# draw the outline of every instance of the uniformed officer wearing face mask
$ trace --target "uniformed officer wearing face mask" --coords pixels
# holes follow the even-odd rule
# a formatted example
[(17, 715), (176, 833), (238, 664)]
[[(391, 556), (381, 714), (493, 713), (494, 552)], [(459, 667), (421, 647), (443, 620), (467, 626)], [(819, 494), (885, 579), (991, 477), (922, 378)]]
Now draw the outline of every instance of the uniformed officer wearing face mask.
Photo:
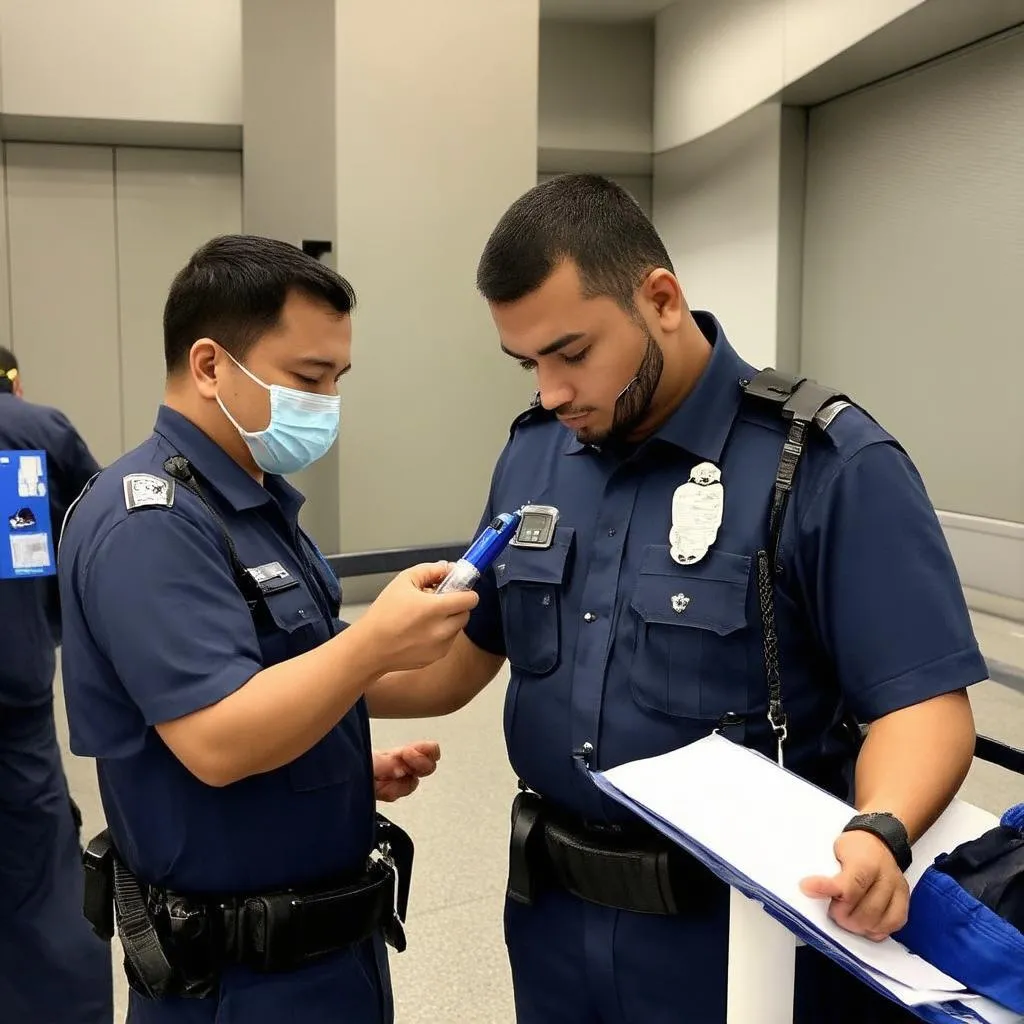
[[(845, 929), (878, 940), (898, 930), (906, 919), (908, 849), (950, 801), (972, 762), (975, 729), (966, 687), (987, 677), (948, 546), (919, 474), (893, 436), (850, 403), (812, 427), (782, 527), (775, 572), (758, 573), (769, 538), (776, 475), (789, 429), (779, 406), (747, 392), (758, 371), (739, 356), (715, 315), (689, 308), (664, 245), (636, 202), (615, 183), (591, 175), (568, 175), (537, 185), (513, 204), (497, 225), (480, 260), (477, 276), (504, 351), (536, 377), (537, 405), (516, 420), (496, 465), (484, 518), (529, 502), (558, 509), (557, 525), (510, 547), (478, 585), (481, 601), (448, 658), (411, 677), (381, 681), (368, 692), (371, 713), (396, 717), (446, 713), (470, 700), (508, 659), (512, 671), (504, 721), (511, 764), (530, 792), (517, 797), (505, 925), (519, 1024), (725, 1024), (730, 896), (721, 882), (599, 791), (588, 772), (674, 750), (722, 728), (724, 735), (775, 759), (781, 739), (786, 767), (852, 803), (850, 828), (835, 839), (835, 873), (803, 882)], [(799, 1024), (876, 1024), (909, 1017), (807, 947), (798, 951), (794, 1019)], [(773, 593), (785, 728), (776, 732), (759, 597), (764, 576)], [(849, 721), (870, 724), (863, 747)]]
[[(339, 623), (339, 583), (297, 519), (303, 497), (281, 476), (305, 468), (330, 450), (339, 431), (339, 381), (350, 370), (353, 291), (335, 272), (288, 244), (255, 237), (224, 237), (201, 247), (173, 282), (164, 312), (167, 390), (151, 437), (102, 473), (71, 510), (60, 545), (60, 584), (64, 615), (64, 684), (74, 753), (95, 758), (109, 834), (90, 846), (88, 880), (112, 878), (131, 994), (132, 1022), (317, 1023), (389, 1024), (393, 1011), (384, 940), (403, 948), (394, 906), (402, 836), (375, 816), (375, 801), (406, 795), (434, 768), (440, 751), (433, 742), (372, 755), (363, 691), (385, 672), (426, 666), (446, 654), (477, 600), (475, 594), (434, 595), (446, 565), (422, 565), (398, 575), (356, 625)], [(102, 931), (111, 896), (98, 881), (85, 897), (95, 926)], [(375, 854), (382, 831), (393, 840)]]

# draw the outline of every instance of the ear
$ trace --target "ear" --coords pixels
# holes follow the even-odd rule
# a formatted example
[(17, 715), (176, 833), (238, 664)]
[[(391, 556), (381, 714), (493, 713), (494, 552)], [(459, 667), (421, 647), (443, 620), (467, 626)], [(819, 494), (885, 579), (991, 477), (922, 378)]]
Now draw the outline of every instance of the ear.
[(672, 333), (680, 327), (686, 305), (678, 280), (673, 273), (660, 267), (649, 274), (639, 289), (640, 296), (652, 310), (663, 331)]
[(189, 369), (200, 395), (205, 398), (212, 400), (217, 396), (217, 376), (221, 361), (221, 350), (210, 338), (202, 338), (193, 343), (189, 353)]

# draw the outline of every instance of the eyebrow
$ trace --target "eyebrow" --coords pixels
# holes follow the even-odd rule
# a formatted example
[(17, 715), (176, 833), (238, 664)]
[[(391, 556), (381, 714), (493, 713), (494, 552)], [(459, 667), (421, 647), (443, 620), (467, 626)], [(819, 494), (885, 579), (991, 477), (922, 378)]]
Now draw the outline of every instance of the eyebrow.
[[(584, 332), (576, 332), (564, 335), (545, 346), (536, 354), (539, 356), (546, 356), (557, 352), (586, 336)], [(513, 358), (520, 360), (533, 357), (525, 357), (518, 355), (510, 350), (502, 343), (501, 348), (503, 352)]]

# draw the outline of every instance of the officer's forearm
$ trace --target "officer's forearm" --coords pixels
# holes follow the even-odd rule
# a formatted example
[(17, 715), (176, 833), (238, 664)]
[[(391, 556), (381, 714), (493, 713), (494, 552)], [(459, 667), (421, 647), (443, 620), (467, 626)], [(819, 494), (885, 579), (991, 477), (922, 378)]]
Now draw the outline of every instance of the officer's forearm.
[(373, 636), (354, 625), (325, 644), (299, 656), (260, 671), (234, 693), (215, 704), (184, 717), (156, 726), (164, 741), (186, 768), (208, 785), (222, 786), (286, 765), (310, 749), (347, 713), (371, 682), (380, 675), (380, 659)]
[(900, 819), (908, 830), (911, 842), (916, 841), (931, 825), (956, 795), (970, 767), (975, 741), (973, 713), (966, 693), (959, 690), (892, 713), (872, 723), (857, 762), (855, 802), (859, 811), (888, 811)]
[(452, 713), (469, 703), (495, 676), (504, 662), (504, 658), (485, 651), (475, 645), (465, 634), (461, 632), (444, 658), (423, 669), (388, 673), (372, 682), (365, 692), (370, 716), (378, 718), (412, 718), (440, 716)]

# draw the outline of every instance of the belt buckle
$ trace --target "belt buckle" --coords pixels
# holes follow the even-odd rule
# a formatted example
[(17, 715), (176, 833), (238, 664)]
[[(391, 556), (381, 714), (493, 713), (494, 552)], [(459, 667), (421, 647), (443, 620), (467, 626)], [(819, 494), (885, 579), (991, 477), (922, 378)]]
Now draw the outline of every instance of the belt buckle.
[(392, 850), (390, 842), (385, 841), (371, 853), (371, 863), (382, 865), (391, 876), (392, 886), (392, 906), (390, 919), (384, 925), (382, 929), (386, 941), (399, 953), (403, 952), (407, 946), (407, 940), (403, 920), (399, 910), (399, 890), (400, 880), (397, 866), (391, 854)]

